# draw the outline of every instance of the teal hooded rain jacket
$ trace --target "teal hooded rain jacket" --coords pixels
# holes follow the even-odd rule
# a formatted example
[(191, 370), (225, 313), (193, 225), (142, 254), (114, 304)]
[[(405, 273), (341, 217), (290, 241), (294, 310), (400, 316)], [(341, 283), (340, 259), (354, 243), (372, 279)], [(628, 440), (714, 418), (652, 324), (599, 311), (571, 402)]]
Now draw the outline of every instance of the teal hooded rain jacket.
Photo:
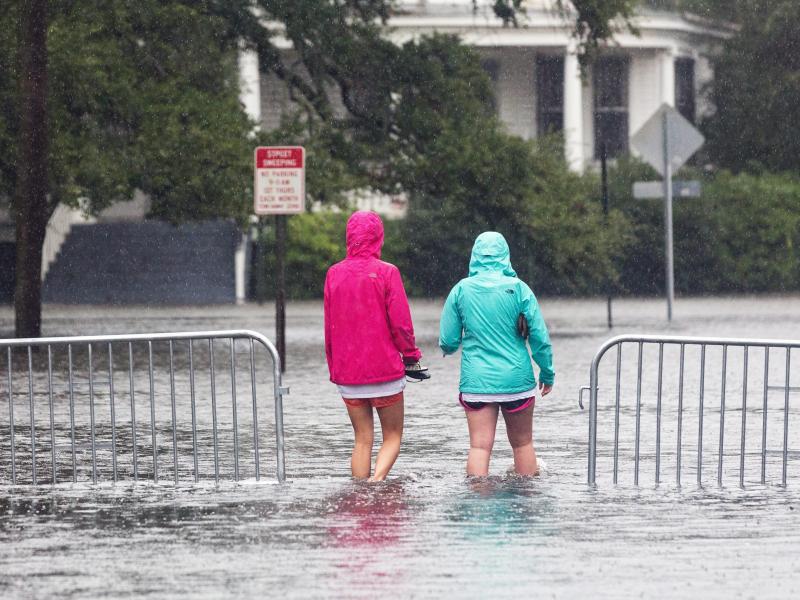
[(555, 376), (550, 338), (536, 298), (527, 284), (518, 279), (511, 265), (509, 247), (504, 237), (498, 232), (486, 232), (479, 235), (473, 246), (469, 269), (469, 276), (456, 284), (448, 296), (441, 316), (439, 345), (445, 354), (453, 354), (462, 344), (460, 391), (477, 394), (509, 394), (527, 391), (536, 387), (536, 381), (525, 341), (517, 332), (517, 321), (520, 314), (524, 314), (528, 324), (531, 355), (540, 369), (540, 378), (543, 383), (553, 385)]

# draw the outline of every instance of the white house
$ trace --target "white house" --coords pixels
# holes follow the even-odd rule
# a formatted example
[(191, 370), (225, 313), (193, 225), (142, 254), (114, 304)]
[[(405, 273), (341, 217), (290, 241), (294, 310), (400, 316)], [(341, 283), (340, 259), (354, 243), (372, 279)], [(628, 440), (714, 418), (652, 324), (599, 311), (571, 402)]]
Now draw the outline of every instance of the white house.
[[(554, 0), (528, 0), (517, 27), (507, 26), (493, 14), (490, 0), (479, 0), (476, 7), (472, 0), (400, 0), (386, 35), (399, 42), (435, 32), (454, 34), (480, 51), (485, 69), (493, 80), (499, 116), (512, 133), (531, 139), (546, 131), (563, 131), (568, 161), (574, 170), (583, 170), (598, 158), (604, 140), (610, 158), (628, 150), (629, 139), (662, 103), (671, 104), (693, 123), (706, 109), (700, 92), (712, 76), (709, 59), (714, 47), (728, 33), (690, 14), (642, 9), (634, 21), (638, 34), (629, 33), (624, 26), (585, 74), (580, 71), (570, 15), (559, 10)], [(283, 85), (271, 77), (259, 77), (257, 61), (251, 56), (243, 59), (243, 101), (266, 128), (277, 126), (281, 110), (288, 108), (288, 97)]]

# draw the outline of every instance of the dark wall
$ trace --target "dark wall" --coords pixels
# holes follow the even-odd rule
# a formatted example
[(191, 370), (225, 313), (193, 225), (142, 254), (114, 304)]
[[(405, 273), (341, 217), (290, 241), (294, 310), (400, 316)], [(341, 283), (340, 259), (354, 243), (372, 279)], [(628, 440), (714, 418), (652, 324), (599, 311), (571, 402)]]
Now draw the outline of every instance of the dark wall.
[(186, 224), (177, 227), (166, 223), (149, 221), (133, 223), (110, 223), (79, 225), (73, 227), (55, 262), (51, 266), (45, 281), (43, 296), (45, 302), (67, 304), (222, 304), (235, 302), (235, 282), (234, 259), (239, 239), (238, 229), (234, 222), (220, 221)]

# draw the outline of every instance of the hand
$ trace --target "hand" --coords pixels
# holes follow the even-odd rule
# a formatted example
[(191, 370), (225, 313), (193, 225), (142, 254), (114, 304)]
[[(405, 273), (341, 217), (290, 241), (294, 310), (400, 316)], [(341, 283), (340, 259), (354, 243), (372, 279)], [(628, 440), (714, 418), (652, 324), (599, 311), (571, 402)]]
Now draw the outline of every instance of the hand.
[(547, 395), (552, 391), (553, 385), (551, 384), (545, 384), (540, 382), (539, 387), (540, 395), (543, 397)]

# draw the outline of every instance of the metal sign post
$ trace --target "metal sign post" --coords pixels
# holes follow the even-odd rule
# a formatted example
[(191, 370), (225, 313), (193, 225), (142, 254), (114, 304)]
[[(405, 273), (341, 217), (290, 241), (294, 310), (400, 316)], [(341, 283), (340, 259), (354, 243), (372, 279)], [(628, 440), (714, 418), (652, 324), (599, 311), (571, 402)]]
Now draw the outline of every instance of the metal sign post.
[(280, 359), (282, 372), (286, 371), (285, 313), (285, 303), (286, 299), (285, 278), (286, 249), (287, 229), (287, 219), (286, 215), (275, 215), (276, 227), (276, 292), (275, 296), (276, 308), (276, 346)]
[[(631, 139), (631, 146), (643, 159), (656, 169), (663, 178), (664, 215), (665, 223), (665, 248), (667, 311), (668, 320), (672, 320), (674, 296), (673, 233), (672, 202), (673, 194), (672, 172), (680, 168), (703, 144), (704, 138), (700, 132), (676, 110), (667, 104), (663, 104), (648, 120)], [(691, 196), (693, 189), (693, 182), (687, 182), (688, 193), (682, 195)]]
[(672, 195), (672, 169), (670, 161), (670, 151), (667, 110), (662, 115), (664, 170), (663, 176), (664, 188), (664, 206), (665, 240), (666, 282), (667, 304), (667, 313), (668, 321), (672, 320), (674, 297), (674, 267), (673, 234)]
[(286, 368), (285, 317), (285, 301), (286, 297), (285, 276), (287, 233), (287, 215), (303, 213), (305, 209), (305, 149), (299, 146), (286, 147), (259, 147), (255, 149), (254, 212), (258, 215), (275, 215), (276, 235), (276, 287), (275, 291), (276, 309), (276, 342), (282, 373)]

